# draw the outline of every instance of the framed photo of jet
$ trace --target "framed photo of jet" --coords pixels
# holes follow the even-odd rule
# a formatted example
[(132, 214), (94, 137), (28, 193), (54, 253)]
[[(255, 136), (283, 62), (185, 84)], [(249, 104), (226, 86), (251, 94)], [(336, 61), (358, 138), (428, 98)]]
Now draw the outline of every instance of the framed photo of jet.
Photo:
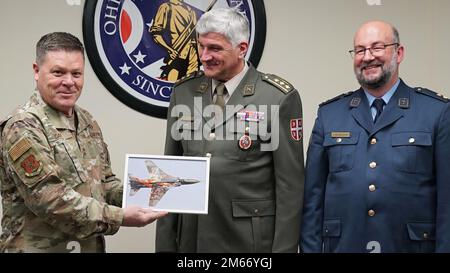
[(156, 211), (165, 211), (179, 213), (204, 214), (208, 214), (209, 175), (210, 165), (209, 158), (205, 157), (158, 156), (154, 155), (126, 154), (126, 158), (124, 178), (123, 203), (124, 208), (131, 205), (135, 205), (143, 207), (151, 208)]

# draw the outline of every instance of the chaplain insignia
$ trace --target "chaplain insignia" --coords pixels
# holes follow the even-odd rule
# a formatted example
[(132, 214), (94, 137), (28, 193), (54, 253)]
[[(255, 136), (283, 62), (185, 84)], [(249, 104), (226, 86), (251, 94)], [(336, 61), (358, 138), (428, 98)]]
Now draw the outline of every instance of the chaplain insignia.
[(21, 164), (21, 166), (24, 170), (27, 177), (32, 177), (37, 175), (41, 172), (42, 168), (42, 163), (36, 159), (34, 155), (30, 155), (24, 159)]

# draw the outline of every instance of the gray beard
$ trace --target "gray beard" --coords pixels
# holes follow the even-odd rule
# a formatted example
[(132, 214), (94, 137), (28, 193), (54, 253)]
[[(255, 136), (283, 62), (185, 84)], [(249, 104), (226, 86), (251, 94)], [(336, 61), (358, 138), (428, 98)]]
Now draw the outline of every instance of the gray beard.
[(372, 80), (366, 80), (363, 75), (362, 71), (358, 73), (355, 73), (358, 81), (361, 86), (370, 89), (377, 89), (385, 85), (391, 79), (394, 72), (397, 68), (396, 60), (397, 54), (394, 54), (389, 64), (386, 68), (382, 66), (382, 73), (380, 77)]
[(358, 74), (357, 77), (358, 81), (361, 86), (366, 87), (370, 89), (377, 89), (383, 86), (388, 82), (392, 75), (392, 71), (391, 71), (388, 69), (387, 71), (383, 71), (382, 75), (378, 78), (371, 80), (366, 80), (362, 74), (363, 73)]

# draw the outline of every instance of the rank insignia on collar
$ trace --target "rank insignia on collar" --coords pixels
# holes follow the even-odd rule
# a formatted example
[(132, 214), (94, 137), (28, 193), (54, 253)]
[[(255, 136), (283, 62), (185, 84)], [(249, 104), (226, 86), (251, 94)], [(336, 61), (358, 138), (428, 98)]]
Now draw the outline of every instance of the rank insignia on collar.
[(352, 107), (357, 107), (359, 106), (361, 102), (361, 98), (359, 97), (355, 97), (351, 100), (350, 105)]
[(399, 98), (398, 102), (398, 106), (401, 108), (405, 109), (409, 108), (409, 99), (407, 98)]
[(242, 121), (257, 122), (258, 122), (265, 119), (265, 114), (264, 112), (250, 111), (241, 111), (237, 113), (237, 117)]
[(303, 131), (302, 122), (302, 118), (298, 118), (300, 119), (291, 119), (290, 122), (290, 127), (291, 137), (296, 141), (300, 141), (302, 138), (302, 129)]
[(30, 155), (24, 159), (21, 163), (21, 167), (24, 169), (26, 177), (32, 177), (37, 175), (41, 172), (43, 167), (41, 162), (36, 159), (34, 155)]

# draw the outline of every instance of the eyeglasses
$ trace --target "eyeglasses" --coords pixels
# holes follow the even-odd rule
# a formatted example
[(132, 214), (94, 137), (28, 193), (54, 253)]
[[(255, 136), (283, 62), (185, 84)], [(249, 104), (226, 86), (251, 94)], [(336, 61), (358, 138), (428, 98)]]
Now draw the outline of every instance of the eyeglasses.
[(371, 47), (363, 48), (365, 47), (357, 47), (352, 50), (349, 51), (350, 54), (352, 58), (362, 58), (365, 56), (367, 49), (373, 57), (380, 57), (384, 55), (385, 53), (386, 48), (390, 46), (397, 46), (400, 44), (398, 43), (393, 43), (389, 44), (377, 44)]

